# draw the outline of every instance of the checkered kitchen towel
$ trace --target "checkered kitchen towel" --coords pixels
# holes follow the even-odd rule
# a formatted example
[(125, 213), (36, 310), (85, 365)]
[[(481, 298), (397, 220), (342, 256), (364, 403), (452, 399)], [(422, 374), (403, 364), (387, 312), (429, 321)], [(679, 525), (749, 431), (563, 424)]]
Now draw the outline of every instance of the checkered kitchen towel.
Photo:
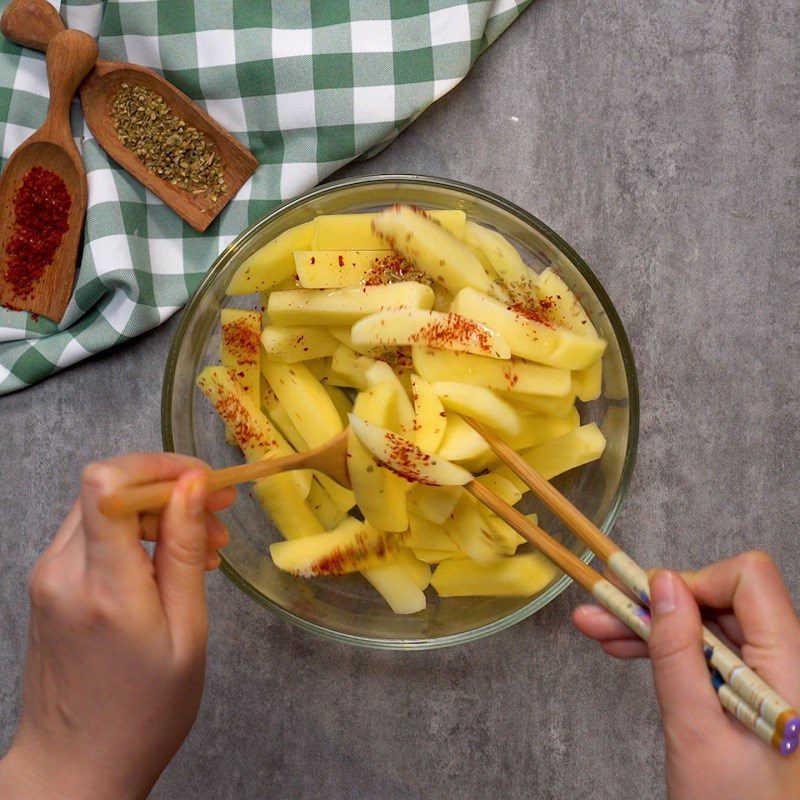
[[(278, 204), (310, 188), (350, 160), (379, 149), (430, 104), (463, 79), (476, 58), (518, 16), (530, 0), (120, 0), (68, 0), (60, 10), (68, 25), (98, 36), (100, 53), (104, 59), (134, 62), (155, 69), (199, 103), (253, 152), (262, 166), (203, 235), (196, 232), (108, 158), (83, 123), (75, 103), (74, 130), (84, 136), (81, 146), (88, 176), (89, 198), (84, 245), (74, 294), (61, 324), (0, 308), (0, 395), (28, 386), (54, 372), (157, 326), (183, 305), (218, 253), (244, 228)], [(43, 55), (0, 41), (0, 135), (3, 159), (42, 123), (47, 106), (47, 85)]]

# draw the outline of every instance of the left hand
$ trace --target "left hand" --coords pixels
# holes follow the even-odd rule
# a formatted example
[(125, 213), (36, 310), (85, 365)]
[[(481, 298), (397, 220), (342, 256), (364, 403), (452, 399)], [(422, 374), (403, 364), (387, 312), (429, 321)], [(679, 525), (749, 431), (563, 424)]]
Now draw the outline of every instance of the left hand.
[[(0, 796), (9, 800), (41, 797), (88, 800), (140, 800), (145, 797), (192, 727), (199, 705), (203, 687), (207, 630), (204, 572), (220, 564), (216, 549), (227, 543), (227, 530), (212, 514), (234, 501), (235, 490), (208, 491), (208, 468), (198, 460), (170, 454), (131, 454), (88, 466), (83, 473), (79, 498), (52, 541), (33, 568), (30, 579), (31, 616), (23, 682), (23, 700), (20, 727), (10, 749), (0, 764)], [(168, 506), (161, 514), (110, 518), (99, 512), (98, 501), (105, 494), (126, 486), (168, 479), (178, 479)], [(142, 545), (142, 538), (158, 541), (152, 559)]]

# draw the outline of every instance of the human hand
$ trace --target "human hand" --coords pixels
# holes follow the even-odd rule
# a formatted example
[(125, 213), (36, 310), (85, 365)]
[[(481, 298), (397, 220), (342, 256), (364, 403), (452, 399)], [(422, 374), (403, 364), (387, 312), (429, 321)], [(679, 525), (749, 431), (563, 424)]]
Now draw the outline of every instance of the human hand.
[(649, 647), (607, 611), (595, 606), (580, 606), (573, 614), (573, 622), (582, 633), (598, 641), (606, 653), (620, 659), (650, 656), (654, 683), (663, 721), (666, 751), (667, 786), (670, 800), (794, 800), (800, 797), (800, 754), (782, 758), (723, 710), (709, 679), (709, 672), (701, 650), (702, 624), (698, 605), (709, 611), (708, 617), (733, 644), (740, 648), (744, 661), (796, 708), (800, 703), (800, 622), (776, 565), (766, 553), (752, 552), (710, 565), (698, 571), (680, 574), (658, 570), (650, 581), (652, 629)]
[[(198, 460), (170, 454), (131, 454), (88, 466), (83, 473), (79, 498), (52, 541), (33, 568), (30, 578), (31, 615), (23, 681), (21, 725), (10, 749), (0, 764), (0, 796), (8, 800), (46, 797), (55, 800), (138, 800), (147, 794), (188, 733), (197, 714), (203, 687), (207, 628), (204, 572), (220, 563), (216, 550), (227, 542), (227, 531), (212, 514), (234, 501), (234, 489), (208, 493), (208, 469)], [(110, 518), (100, 513), (97, 500), (105, 494), (130, 485), (168, 479), (178, 479), (170, 502), (161, 514)], [(153, 559), (141, 545), (142, 539), (158, 539)]]

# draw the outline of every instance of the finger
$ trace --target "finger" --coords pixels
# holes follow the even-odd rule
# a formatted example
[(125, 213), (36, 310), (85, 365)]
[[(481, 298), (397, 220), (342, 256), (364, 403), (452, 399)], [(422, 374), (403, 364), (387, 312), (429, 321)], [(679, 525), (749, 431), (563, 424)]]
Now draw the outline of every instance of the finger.
[(139, 516), (135, 514), (118, 517), (106, 516), (100, 512), (98, 504), (101, 497), (124, 487), (144, 483), (176, 478), (187, 471), (205, 465), (196, 458), (168, 453), (129, 453), (109, 460), (88, 465), (84, 470), (81, 489), (81, 509), (86, 540), (87, 562), (91, 564), (115, 565), (119, 568), (132, 563), (130, 556), (134, 544), (138, 545), (140, 537)]
[(237, 488), (232, 486), (217, 490), (210, 494), (206, 507), (207, 510), (213, 513), (223, 510), (233, 504), (237, 497)]
[(604, 652), (613, 657), (624, 660), (643, 658), (647, 658), (649, 654), (648, 647), (646, 643), (637, 637), (636, 639), (620, 639), (605, 641), (600, 644)]
[(641, 641), (638, 636), (612, 614), (600, 606), (592, 605), (582, 605), (575, 609), (572, 616), (573, 622), (579, 631), (590, 638), (600, 642), (611, 640), (618, 640), (627, 639)]
[(64, 547), (75, 535), (81, 521), (81, 511), (79, 502), (76, 501), (71, 508), (62, 524), (49, 544), (42, 553), (42, 557), (50, 557), (55, 555), (61, 551)]
[(649, 647), (654, 683), (666, 730), (683, 730), (688, 726), (701, 733), (722, 722), (724, 715), (709, 678), (708, 669), (702, 651), (702, 625), (698, 607), (686, 584), (674, 573), (658, 569), (650, 579), (652, 626)]
[[(225, 525), (207, 510), (205, 514), (207, 546), (207, 550), (217, 550), (229, 544), (229, 534)], [(159, 528), (161, 521), (161, 514), (142, 514), (141, 521), (141, 538), (146, 541), (154, 542), (158, 541)]]
[(769, 555), (762, 552), (750, 552), (722, 561), (695, 572), (687, 573), (684, 579), (699, 603), (715, 609), (732, 610), (740, 626), (743, 639), (755, 660), (751, 665), (756, 668), (767, 667), (770, 660), (793, 662), (800, 647), (800, 626), (790, 595), (777, 567)]
[(220, 555), (215, 551), (207, 552), (205, 566), (206, 571), (211, 571), (216, 569), (220, 566), (221, 560)]
[(155, 572), (160, 595), (176, 649), (185, 653), (192, 653), (205, 642), (207, 623), (205, 600), (206, 533), (205, 510), (208, 494), (208, 471), (204, 469), (190, 471), (179, 478), (169, 503), (162, 515), (158, 542), (154, 558)]

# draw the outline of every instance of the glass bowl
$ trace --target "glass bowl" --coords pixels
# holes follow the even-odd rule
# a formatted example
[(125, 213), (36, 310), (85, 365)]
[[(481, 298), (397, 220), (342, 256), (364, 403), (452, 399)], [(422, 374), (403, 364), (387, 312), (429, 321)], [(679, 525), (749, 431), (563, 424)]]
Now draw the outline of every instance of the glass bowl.
[[(220, 308), (227, 306), (258, 308), (259, 297), (228, 297), (224, 292), (232, 275), (248, 256), (287, 229), (321, 214), (370, 211), (395, 203), (409, 203), (425, 208), (463, 209), (470, 219), (498, 230), (518, 247), (525, 261), (538, 271), (552, 264), (581, 301), (609, 347), (604, 357), (604, 397), (581, 408), (582, 422), (597, 421), (609, 442), (602, 459), (558, 478), (554, 483), (604, 531), (609, 533), (625, 495), (633, 468), (638, 432), (638, 394), (635, 367), (627, 336), (611, 301), (595, 275), (567, 243), (535, 217), (502, 198), (472, 186), (436, 178), (402, 175), (359, 178), (326, 184), (278, 208), (242, 233), (218, 258), (183, 312), (167, 361), (162, 400), (162, 429), (165, 449), (199, 457), (218, 468), (237, 462), (235, 449), (226, 444), (222, 424), (193, 381), (203, 366), (217, 362)], [(562, 576), (533, 598), (438, 598), (431, 588), (426, 611), (410, 616), (395, 616), (380, 596), (360, 576), (309, 580), (296, 579), (275, 569), (268, 555), (268, 544), (280, 537), (248, 489), (241, 487), (238, 502), (223, 515), (230, 532), (230, 543), (222, 553), (222, 571), (243, 591), (281, 617), (310, 630), (355, 645), (394, 649), (424, 649), (464, 643), (501, 630), (542, 609), (570, 584), (570, 578)], [(528, 494), (526, 512), (537, 510), (542, 525), (588, 563), (592, 553)]]

